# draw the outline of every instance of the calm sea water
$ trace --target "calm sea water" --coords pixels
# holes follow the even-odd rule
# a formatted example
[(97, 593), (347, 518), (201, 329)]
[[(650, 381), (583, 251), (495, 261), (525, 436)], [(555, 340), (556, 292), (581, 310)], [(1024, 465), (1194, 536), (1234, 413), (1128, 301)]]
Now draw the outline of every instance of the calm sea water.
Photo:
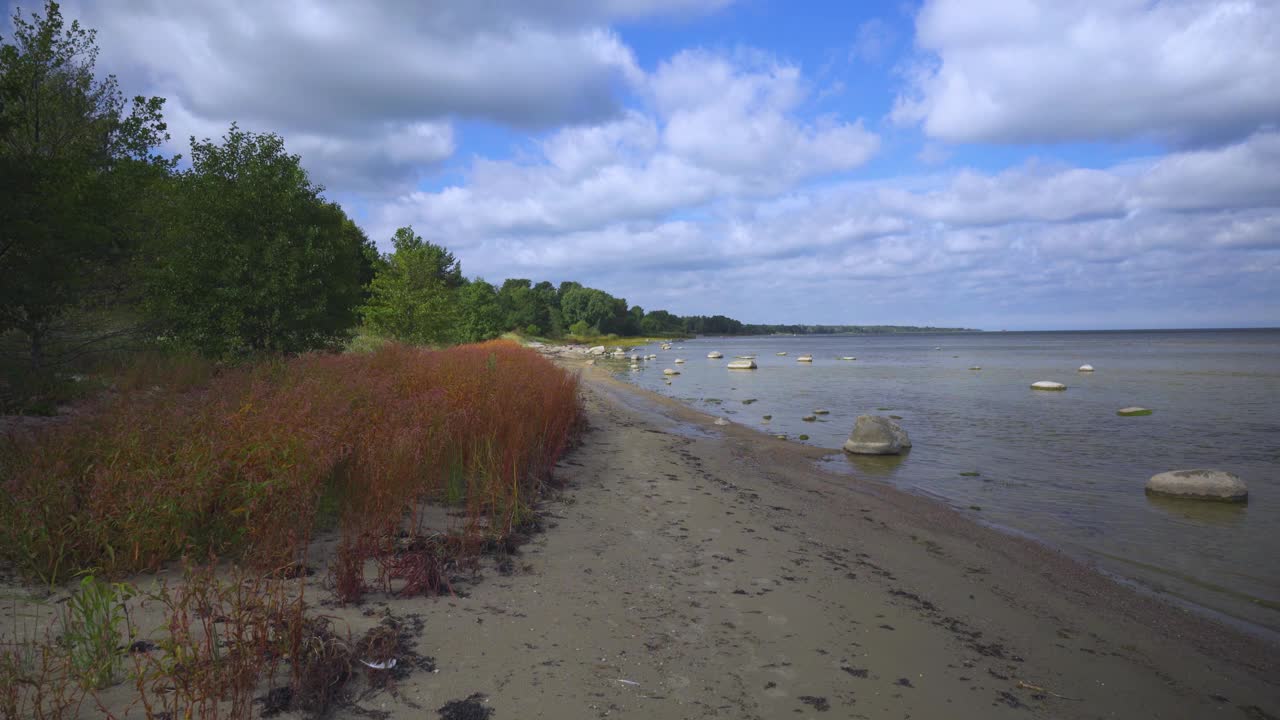
[[(890, 458), (835, 456), (826, 466), (936, 496), (981, 520), (1017, 530), (1095, 561), (1100, 567), (1151, 588), (1271, 632), (1280, 632), (1280, 330), (1230, 331), (1053, 332), (944, 335), (709, 338), (679, 342), (668, 352), (652, 346), (637, 351), (660, 356), (634, 371), (617, 362), (617, 373), (639, 385), (740, 423), (823, 447), (839, 448), (859, 414), (897, 415), (914, 442), (909, 454)], [(1144, 481), (1159, 471), (1204, 467), (1233, 471), (1250, 485), (1250, 503), (1237, 505), (1157, 499), (1144, 494)], [(737, 355), (755, 355), (756, 371), (728, 371), (724, 365)], [(1033, 391), (1028, 386), (1039, 379), (1066, 383), (1066, 392)], [(1118, 417), (1115, 410), (1134, 405), (1155, 410), (1150, 417)], [(800, 419), (819, 407), (831, 411), (814, 423)], [(668, 386), (661, 370), (669, 366), (682, 371)], [(722, 361), (704, 357), (712, 349), (725, 353)], [(814, 356), (812, 365), (795, 361), (805, 352)], [(1085, 362), (1097, 368), (1092, 374), (1076, 372)]]

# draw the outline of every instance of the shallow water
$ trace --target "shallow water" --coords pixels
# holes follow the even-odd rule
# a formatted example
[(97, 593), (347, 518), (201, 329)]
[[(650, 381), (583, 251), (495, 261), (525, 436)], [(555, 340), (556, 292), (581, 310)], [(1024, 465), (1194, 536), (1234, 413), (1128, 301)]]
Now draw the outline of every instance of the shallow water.
[[(1280, 330), (1252, 330), (720, 338), (684, 341), (668, 352), (653, 346), (636, 351), (660, 355), (636, 371), (617, 363), (618, 374), (634, 383), (743, 424), (829, 448), (839, 448), (859, 414), (897, 415), (915, 445), (907, 455), (888, 458), (836, 456), (827, 466), (937, 496), (984, 521), (1012, 528), (1093, 559), (1103, 568), (1223, 614), (1277, 632), (1280, 625)], [(1248, 505), (1226, 505), (1146, 497), (1142, 487), (1151, 474), (1199, 466), (1234, 472), (1250, 484)], [(737, 355), (756, 355), (757, 371), (729, 371), (724, 366)], [(1066, 383), (1066, 392), (1033, 391), (1028, 386), (1039, 379)], [(1115, 410), (1135, 404), (1155, 411), (1148, 417), (1118, 417)], [(800, 420), (817, 408), (831, 411), (813, 423)], [(667, 385), (661, 370), (670, 366), (682, 372)], [(706, 359), (711, 349), (724, 352), (724, 360)], [(1092, 374), (1076, 372), (1086, 362), (1097, 368)], [(812, 364), (795, 361), (805, 352), (813, 355)]]

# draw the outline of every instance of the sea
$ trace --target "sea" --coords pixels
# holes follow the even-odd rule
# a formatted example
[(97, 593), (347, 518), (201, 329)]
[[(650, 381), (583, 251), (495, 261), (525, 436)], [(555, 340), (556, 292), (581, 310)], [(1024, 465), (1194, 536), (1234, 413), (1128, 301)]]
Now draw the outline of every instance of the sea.
[[(1266, 636), (1280, 634), (1280, 329), (788, 336), (710, 337), (675, 342), (669, 351), (650, 344), (633, 352), (658, 355), (631, 369), (629, 360), (609, 362), (619, 378), (760, 431), (833, 450), (823, 468), (932, 496), (981, 522), (1030, 537), (1074, 555), (1121, 580)], [(1145, 494), (1144, 483), (1156, 473), (1193, 467), (1231, 471), (1249, 483), (1247, 505), (1169, 499)], [(901, 456), (867, 457), (837, 452), (860, 414), (893, 415), (911, 437), (913, 448)], [(754, 356), (756, 371), (729, 371), (725, 365), (737, 356)], [(1042, 379), (1066, 384), (1063, 392), (1033, 391), (1029, 385)], [(1152, 409), (1152, 415), (1121, 418), (1116, 411), (1132, 405)], [(706, 358), (711, 351), (723, 352), (723, 360)], [(680, 376), (664, 376), (664, 368), (678, 369)], [(805, 422), (817, 409), (829, 412)], [(796, 361), (807, 353), (812, 363)]]

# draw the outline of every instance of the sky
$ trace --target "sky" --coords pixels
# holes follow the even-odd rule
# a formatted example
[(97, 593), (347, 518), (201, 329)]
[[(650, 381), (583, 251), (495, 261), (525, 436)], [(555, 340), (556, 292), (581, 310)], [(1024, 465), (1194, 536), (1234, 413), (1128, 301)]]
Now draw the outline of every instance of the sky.
[(385, 251), (395, 228), (406, 225), (456, 253), (467, 276), (584, 282), (645, 307), (683, 314), (724, 314), (749, 322), (964, 326), (991, 330), (1280, 326), (1280, 0), (942, 0), (871, 2), (800, 0), (408, 0), (371, 3), (353, 0), (71, 0), (63, 13), (98, 31), (99, 70), (116, 74), (125, 93), (164, 96), (173, 152), (188, 154), (190, 136), (219, 138), (233, 120), (246, 130), (279, 133), (308, 170)]

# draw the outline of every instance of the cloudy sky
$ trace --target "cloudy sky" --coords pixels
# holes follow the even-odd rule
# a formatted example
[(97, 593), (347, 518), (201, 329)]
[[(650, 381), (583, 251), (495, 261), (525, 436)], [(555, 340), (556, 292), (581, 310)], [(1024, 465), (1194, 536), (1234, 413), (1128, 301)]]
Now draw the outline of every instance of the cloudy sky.
[(943, 0), (868, 2), (797, 0), (411, 0), (372, 3), (354, 0), (73, 0), (64, 12), (99, 30), (100, 68), (117, 74), (126, 93), (164, 95), (176, 152), (186, 153), (188, 135), (219, 137), (233, 120), (250, 130), (279, 132), (309, 170), (384, 248), (395, 227), (408, 224), (456, 252), (468, 276), (584, 281), (650, 309), (727, 314), (746, 321), (957, 325), (995, 329), (1280, 326), (1280, 0)]

